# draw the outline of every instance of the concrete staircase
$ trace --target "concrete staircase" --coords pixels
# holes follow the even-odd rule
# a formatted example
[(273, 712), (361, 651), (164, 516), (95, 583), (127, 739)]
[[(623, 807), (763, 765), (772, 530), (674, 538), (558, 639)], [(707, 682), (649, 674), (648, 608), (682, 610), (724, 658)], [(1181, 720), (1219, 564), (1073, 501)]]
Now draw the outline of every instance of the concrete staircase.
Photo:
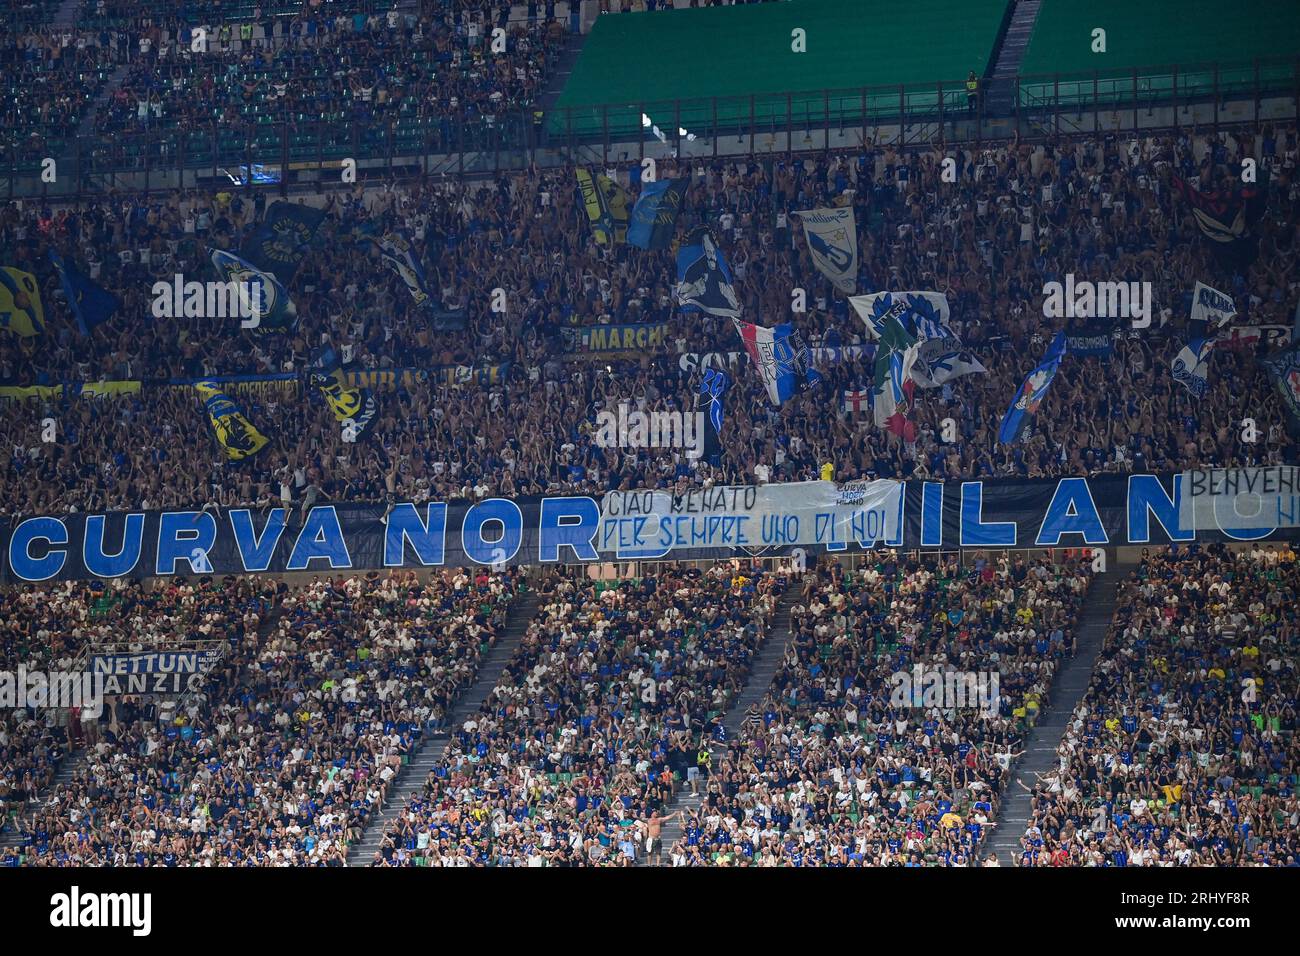
[[(445, 734), (432, 739), (427, 736), (408, 764), (402, 767), (394, 780), (383, 808), (372, 816), (359, 841), (349, 847), (347, 862), (352, 867), (370, 866), (389, 824), (403, 811), (412, 796), (422, 790), (430, 773), (444, 755), (451, 738)], [(530, 590), (514, 600), (503, 637), (482, 662), (475, 683), (455, 701), (448, 716), (447, 728), (452, 731), (481, 707), (497, 684), (506, 666), (518, 648), (529, 623), (535, 615), (538, 604), (538, 594)]]
[(76, 133), (78, 137), (90, 138), (94, 136), (96, 120), (101, 109), (117, 91), (130, 69), (129, 63), (119, 63), (114, 69), (99, 92), (91, 102), (83, 114)]
[(1018, 73), (1034, 27), (1041, 0), (1017, 0), (1010, 24), (998, 50), (994, 68), (985, 95), (985, 114), (993, 116), (1005, 116), (1014, 112), (1016, 89), (1015, 79)]
[(745, 715), (750, 706), (763, 700), (782, 661), (791, 635), (792, 619), (792, 608), (798, 600), (801, 590), (799, 580), (795, 579), (789, 584), (776, 605), (772, 623), (765, 640), (752, 660), (749, 677), (745, 685), (733, 700), (724, 719), (728, 740), (736, 740), (741, 736), (742, 726)]
[[(790, 583), (777, 603), (772, 624), (752, 661), (748, 681), (733, 700), (723, 720), (728, 740), (736, 740), (741, 736), (744, 717), (750, 706), (763, 700), (782, 661), (791, 636), (791, 610), (800, 595), (800, 582), (796, 580)], [(703, 795), (695, 795), (684, 785), (664, 811), (664, 815), (676, 813), (676, 817), (663, 825), (662, 836), (663, 859), (667, 860), (668, 851), (684, 832), (684, 824), (702, 805)], [(651, 865), (645, 857), (638, 857), (638, 866)], [(721, 746), (713, 743), (710, 750), (717, 756)]]
[(1059, 672), (1051, 688), (1052, 704), (1029, 733), (1024, 745), (1024, 754), (1013, 768), (1013, 774), (997, 819), (997, 825), (985, 847), (986, 852), (994, 852), (1002, 865), (1019, 865), (1021, 842), (1031, 811), (1031, 794), (1016, 784), (1017, 779), (1032, 790), (1039, 774), (1055, 769), (1058, 763), (1056, 752), (1065, 730), (1086, 690), (1115, 610), (1119, 585), (1136, 565), (1118, 565), (1091, 585), (1076, 632), (1077, 644), (1075, 656), (1066, 662)]

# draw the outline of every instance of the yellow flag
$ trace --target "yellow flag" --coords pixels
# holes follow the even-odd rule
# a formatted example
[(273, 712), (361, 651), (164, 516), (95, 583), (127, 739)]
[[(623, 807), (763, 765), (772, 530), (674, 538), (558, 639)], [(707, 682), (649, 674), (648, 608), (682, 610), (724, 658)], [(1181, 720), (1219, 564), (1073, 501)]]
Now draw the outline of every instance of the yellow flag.
[(237, 404), (212, 383), (201, 382), (193, 385), (204, 400), (208, 416), (218, 442), (231, 460), (241, 460), (255, 455), (268, 443), (268, 439), (257, 430), (245, 417)]
[(3, 267), (0, 271), (0, 329), (5, 329), (23, 337), (31, 337), (43, 333), (45, 322), (37, 280), (32, 274), (13, 267)]

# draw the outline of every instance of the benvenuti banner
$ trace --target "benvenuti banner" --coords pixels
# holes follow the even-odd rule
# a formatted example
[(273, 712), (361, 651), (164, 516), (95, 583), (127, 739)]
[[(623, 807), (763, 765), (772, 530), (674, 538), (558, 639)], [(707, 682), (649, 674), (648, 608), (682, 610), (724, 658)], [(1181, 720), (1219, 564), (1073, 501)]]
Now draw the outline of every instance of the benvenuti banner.
[[(180, 510), (37, 516), (0, 521), (0, 581), (11, 583), (99, 578), (299, 571), (329, 573), (420, 567), (575, 563), (665, 558), (683, 560), (788, 554), (794, 549), (831, 554), (875, 548), (926, 549), (1110, 546), (1300, 538), (1273, 514), (1253, 527), (1240, 527), (1240, 519), (1226, 520), (1194, 528), (1182, 508), (1193, 493), (1191, 475), (1140, 475), (1081, 478), (950, 482), (812, 482), (696, 489), (680, 494), (659, 490), (611, 492), (603, 496), (491, 498), (478, 502), (398, 503), (384, 521), (384, 505), (334, 503), (315, 507), (303, 518), (299, 511), (233, 509), (222, 512)], [(1218, 471), (1218, 483), (1194, 494), (1241, 494), (1249, 469)], [(1217, 509), (1220, 516), (1261, 513), (1233, 501)]]
[(1194, 469), (1183, 473), (1179, 515), (1180, 525), (1185, 528), (1236, 531), (1267, 525), (1277, 528), (1300, 528), (1300, 468), (1286, 464), (1266, 467)]

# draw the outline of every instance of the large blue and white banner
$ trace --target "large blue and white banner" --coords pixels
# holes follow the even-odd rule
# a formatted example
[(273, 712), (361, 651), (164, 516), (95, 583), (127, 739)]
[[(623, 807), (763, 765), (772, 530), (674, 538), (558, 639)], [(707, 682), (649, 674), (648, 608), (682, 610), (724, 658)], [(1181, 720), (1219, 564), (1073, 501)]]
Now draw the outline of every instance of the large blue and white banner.
[[(1284, 511), (1257, 511), (1251, 503), (1212, 504), (1199, 528), (1181, 510), (1186, 495), (1207, 493), (1188, 476), (1139, 474), (1052, 479), (1007, 479), (963, 482), (883, 481), (840, 484), (816, 482), (692, 490), (682, 495), (651, 489), (592, 496), (493, 498), (478, 502), (397, 503), (384, 521), (384, 504), (331, 504), (314, 507), (305, 516), (276, 507), (265, 515), (236, 507), (219, 515), (197, 509), (37, 516), (0, 521), (0, 580), (8, 583), (99, 578), (270, 572), (344, 573), (392, 568), (602, 562), (638, 558), (693, 559), (786, 554), (793, 548), (832, 553), (876, 546), (907, 549), (1009, 548), (1142, 545), (1300, 537), (1283, 519), (1300, 508), (1283, 500)], [(1282, 495), (1282, 476), (1258, 480), (1257, 492)]]

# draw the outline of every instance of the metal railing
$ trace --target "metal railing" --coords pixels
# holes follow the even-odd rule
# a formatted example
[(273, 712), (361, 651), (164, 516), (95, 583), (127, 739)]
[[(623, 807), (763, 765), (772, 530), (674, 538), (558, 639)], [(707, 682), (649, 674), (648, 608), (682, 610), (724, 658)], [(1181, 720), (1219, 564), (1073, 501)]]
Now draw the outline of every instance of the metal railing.
[[(269, 114), (231, 124), (129, 128), (109, 134), (70, 137), (61, 145), (56, 182), (42, 182), (42, 157), (17, 143), (0, 144), (0, 195), (78, 197), (114, 188), (144, 190), (249, 182), (241, 167), (277, 170), (280, 189), (337, 181), (343, 160), (356, 161), (358, 179), (480, 175), (543, 166), (640, 161), (647, 156), (707, 159), (861, 148), (866, 143), (906, 147), (1036, 138), (1103, 131), (1171, 129), (1194, 123), (1202, 128), (1294, 118), (1300, 98), (1300, 57), (1229, 64), (1176, 65), (1123, 71), (1021, 76), (999, 88), (984, 80), (977, 96), (969, 98), (963, 81), (560, 108), (543, 115), (530, 106), (491, 115), (435, 115), (422, 105), (384, 115), (308, 117)], [(1260, 110), (1267, 99), (1270, 116)]]

